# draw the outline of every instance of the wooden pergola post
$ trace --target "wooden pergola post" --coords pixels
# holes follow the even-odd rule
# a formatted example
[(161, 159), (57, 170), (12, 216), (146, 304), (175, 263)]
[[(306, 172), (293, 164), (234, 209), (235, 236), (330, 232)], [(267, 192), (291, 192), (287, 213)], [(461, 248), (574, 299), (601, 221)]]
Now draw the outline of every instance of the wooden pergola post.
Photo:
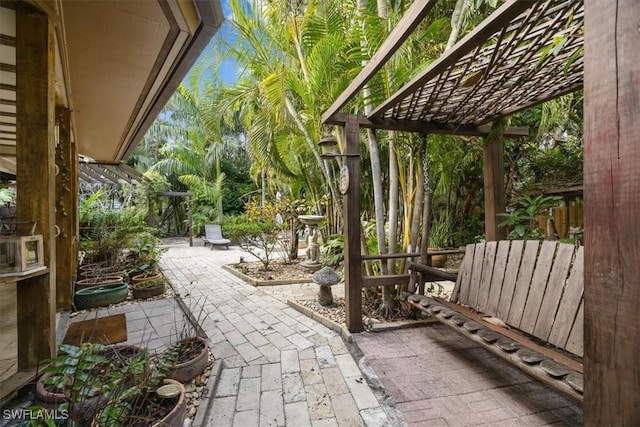
[(71, 139), (71, 131), (70, 110), (62, 107), (56, 107), (56, 122), (58, 129), (58, 143), (56, 149), (56, 164), (58, 172), (56, 176), (56, 224), (59, 230), (56, 242), (56, 298), (58, 311), (69, 310), (72, 304), (72, 285), (77, 265), (77, 235), (76, 231), (78, 226), (77, 205), (76, 201), (78, 197), (77, 186), (73, 183), (77, 173), (77, 159), (74, 155)]
[(346, 323), (348, 330), (353, 333), (363, 331), (362, 314), (362, 272), (361, 253), (360, 192), (359, 128), (359, 124), (356, 116), (349, 115), (345, 124), (345, 163), (348, 169), (348, 188), (344, 196), (343, 211), (345, 246), (344, 250), (345, 266), (345, 301)]
[(495, 125), (489, 135), (483, 139), (483, 165), (484, 187), (485, 225), (485, 235), (487, 241), (494, 241), (506, 239), (506, 233), (504, 228), (497, 225), (502, 221), (497, 214), (505, 212), (506, 206), (504, 184), (504, 160), (503, 137), (502, 132), (493, 132)]
[(50, 268), (48, 273), (20, 281), (17, 288), (18, 346), (18, 366), (20, 370), (32, 368), (41, 360), (55, 354), (56, 271), (55, 225), (54, 119), (55, 111), (54, 70), (54, 27), (47, 15), (27, 7), (17, 7), (16, 12), (16, 62), (18, 71), (16, 80), (17, 100), (16, 157), (17, 205), (16, 220), (21, 221), (37, 221), (36, 233), (43, 235), (43, 263)]
[(638, 139), (638, 121), (640, 109), (640, 34), (639, 29), (640, 1), (604, 1), (586, 0), (585, 6), (584, 105), (584, 193), (585, 253), (584, 326), (585, 370), (584, 419), (587, 426), (615, 425), (640, 426), (640, 365), (637, 360), (640, 350), (640, 219), (638, 213), (640, 202), (640, 143)]

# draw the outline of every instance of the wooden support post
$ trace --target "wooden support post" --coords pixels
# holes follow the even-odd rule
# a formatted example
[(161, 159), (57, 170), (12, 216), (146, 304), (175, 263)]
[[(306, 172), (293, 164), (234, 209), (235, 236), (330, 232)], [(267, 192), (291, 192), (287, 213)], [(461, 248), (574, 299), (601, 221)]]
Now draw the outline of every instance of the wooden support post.
[(43, 263), (50, 268), (50, 273), (20, 281), (17, 288), (18, 344), (18, 366), (20, 370), (36, 366), (39, 360), (55, 355), (56, 332), (55, 315), (56, 310), (55, 269), (56, 264), (55, 231), (54, 115), (55, 111), (54, 70), (54, 28), (47, 15), (33, 10), (28, 7), (18, 7), (16, 11), (16, 61), (18, 73), (16, 78), (17, 94), (16, 164), (17, 198), (17, 210), (16, 217), (18, 221), (37, 221), (36, 233), (43, 235)]
[(640, 145), (638, 141), (638, 113), (640, 109), (640, 36), (638, 28), (640, 13), (640, 2), (616, 0), (606, 2), (587, 0), (585, 4), (584, 143), (585, 258), (584, 321), (585, 374), (584, 419), (586, 426), (624, 426), (640, 425), (640, 365), (637, 360), (640, 350), (640, 225), (638, 210), (640, 203)]
[(345, 300), (346, 324), (349, 331), (353, 333), (363, 331), (362, 314), (362, 270), (360, 242), (361, 231), (360, 214), (360, 160), (358, 156), (359, 150), (359, 125), (356, 116), (349, 116), (345, 125), (346, 153), (345, 163), (348, 169), (349, 185), (343, 201), (343, 213), (345, 244), (344, 254), (345, 260)]
[[(497, 214), (505, 212), (506, 207), (504, 185), (504, 163), (503, 140), (502, 132), (494, 132), (496, 125), (495, 123), (492, 131), (484, 140), (483, 157), (484, 193), (485, 217), (485, 235), (487, 241), (494, 241), (501, 240), (506, 238), (505, 228), (497, 226), (501, 221)], [(499, 122), (497, 126), (502, 125)]]
[(188, 211), (189, 233), (189, 246), (192, 247), (193, 245), (193, 219), (192, 215), (193, 209), (193, 202), (192, 197), (190, 194), (188, 197), (187, 195), (188, 205)]
[(73, 203), (77, 196), (77, 189), (73, 193), (74, 167), (77, 172), (77, 160), (72, 154), (70, 110), (62, 107), (56, 107), (56, 123), (58, 130), (58, 144), (56, 148), (56, 158), (57, 174), (55, 179), (56, 187), (56, 222), (59, 232), (56, 241), (56, 298), (58, 311), (70, 310), (72, 305), (72, 288), (77, 266), (77, 248), (75, 244), (77, 224), (77, 203)]

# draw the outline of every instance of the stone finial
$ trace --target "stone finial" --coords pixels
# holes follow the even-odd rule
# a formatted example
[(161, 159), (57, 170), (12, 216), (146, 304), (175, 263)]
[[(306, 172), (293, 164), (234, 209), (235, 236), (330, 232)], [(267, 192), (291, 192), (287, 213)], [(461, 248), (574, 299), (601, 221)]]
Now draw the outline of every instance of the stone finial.
[(315, 283), (319, 285), (319, 290), (317, 296), (317, 301), (320, 305), (325, 307), (333, 305), (333, 297), (331, 287), (341, 281), (339, 276), (331, 267), (324, 267), (313, 274), (312, 279)]
[(332, 286), (340, 282), (340, 278), (338, 274), (330, 267), (326, 266), (316, 272), (312, 275), (312, 279), (315, 283), (319, 285), (323, 285)]

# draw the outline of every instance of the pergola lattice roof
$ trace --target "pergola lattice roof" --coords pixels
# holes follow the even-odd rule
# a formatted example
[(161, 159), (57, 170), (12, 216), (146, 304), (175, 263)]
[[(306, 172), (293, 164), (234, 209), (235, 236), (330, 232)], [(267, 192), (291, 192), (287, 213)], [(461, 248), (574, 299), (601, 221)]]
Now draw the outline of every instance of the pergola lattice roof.
[[(509, 0), (476, 28), (383, 103), (375, 108), (367, 117), (374, 127), (413, 130), (425, 129), (425, 122), (435, 128), (455, 130), (457, 126), (476, 126), (581, 88), (583, 80), (583, 44), (584, 6), (582, 0), (549, 0), (545, 1)], [(416, 0), (401, 22), (369, 64), (323, 116), (324, 123), (332, 123), (339, 116), (338, 112), (371, 78), (386, 62), (435, 2), (431, 0)]]

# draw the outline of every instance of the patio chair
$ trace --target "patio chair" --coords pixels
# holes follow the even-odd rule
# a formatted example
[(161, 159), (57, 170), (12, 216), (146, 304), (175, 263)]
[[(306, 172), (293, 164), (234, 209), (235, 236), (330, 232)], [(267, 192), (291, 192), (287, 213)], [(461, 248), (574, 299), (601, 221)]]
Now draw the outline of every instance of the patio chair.
[(212, 251), (214, 246), (225, 246), (226, 249), (228, 249), (231, 242), (230, 240), (223, 237), (222, 235), (221, 228), (219, 224), (210, 224), (205, 226), (205, 236), (203, 239), (206, 248), (207, 244), (211, 245), (211, 249)]

